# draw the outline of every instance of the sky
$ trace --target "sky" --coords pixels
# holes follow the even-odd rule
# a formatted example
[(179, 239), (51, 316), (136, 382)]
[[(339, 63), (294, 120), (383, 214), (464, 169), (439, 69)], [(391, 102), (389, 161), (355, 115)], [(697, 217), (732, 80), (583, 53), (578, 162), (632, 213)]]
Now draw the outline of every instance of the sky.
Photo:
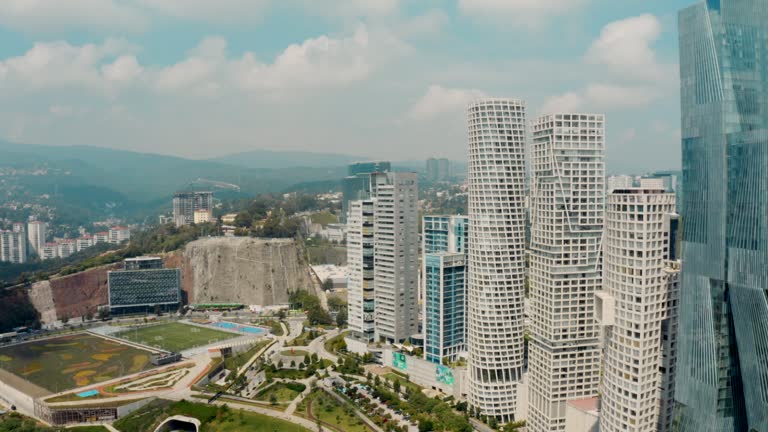
[(524, 98), (529, 121), (542, 114), (563, 111), (605, 113), (607, 117), (607, 169), (609, 173), (635, 173), (680, 167), (680, 125), (676, 13), (693, 0), (65, 0), (1, 0), (0, 5), (0, 140), (48, 145), (89, 145), (202, 159), (256, 149), (325, 152), (394, 160), (415, 160), (433, 156), (466, 160), (466, 104), (482, 96)]

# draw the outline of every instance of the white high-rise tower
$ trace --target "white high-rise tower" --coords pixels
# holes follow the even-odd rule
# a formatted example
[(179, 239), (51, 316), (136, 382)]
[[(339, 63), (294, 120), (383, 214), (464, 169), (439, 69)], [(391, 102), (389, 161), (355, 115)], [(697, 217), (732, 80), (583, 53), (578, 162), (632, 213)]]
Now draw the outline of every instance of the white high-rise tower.
[(36, 255), (41, 256), (42, 249), (46, 242), (47, 232), (47, 225), (45, 222), (37, 221), (29, 221), (27, 231), (29, 245)]
[(468, 397), (470, 406), (480, 410), (482, 414), (495, 417), (502, 422), (514, 421), (524, 358), (523, 324), (525, 213), (524, 206), (526, 125), (524, 101), (508, 99), (479, 99), (468, 106), (469, 178), (469, 272), (467, 296), (467, 343), (469, 358), (469, 382)]
[(419, 252), (418, 223), (418, 178), (416, 173), (370, 173), (370, 198), (352, 201), (348, 205), (348, 244), (347, 253), (350, 272), (348, 291), (350, 328), (356, 337), (367, 342), (382, 340), (389, 342), (403, 342), (418, 331), (418, 256)]
[(600, 431), (605, 432), (651, 432), (669, 430), (672, 415), (671, 408), (674, 392), (669, 382), (674, 382), (675, 348), (669, 339), (675, 337), (677, 322), (677, 302), (679, 274), (679, 264), (676, 260), (677, 218), (675, 214), (675, 195), (662, 189), (641, 188), (615, 190), (608, 198), (604, 255), (604, 292), (598, 294), (599, 316), (610, 318), (604, 321), (606, 338), (601, 388), (602, 402), (600, 417)]
[(565, 431), (566, 404), (569, 400), (590, 398), (598, 395), (600, 368), (600, 350), (599, 327), (594, 317), (594, 294), (601, 289), (600, 257), (605, 201), (604, 133), (605, 129), (604, 115), (595, 114), (559, 113), (540, 117), (533, 123), (531, 204), (530, 291), (531, 341), (529, 345), (529, 392), (528, 427), (533, 432)]

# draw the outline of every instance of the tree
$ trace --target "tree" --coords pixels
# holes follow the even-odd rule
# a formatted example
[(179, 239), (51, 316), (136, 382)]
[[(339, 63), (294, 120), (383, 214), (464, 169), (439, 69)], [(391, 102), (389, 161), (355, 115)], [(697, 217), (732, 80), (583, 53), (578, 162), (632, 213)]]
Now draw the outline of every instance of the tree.
[(498, 420), (493, 416), (492, 416), (488, 418), (488, 424), (491, 428), (495, 429), (498, 428)]
[(346, 308), (342, 308), (337, 312), (336, 321), (337, 326), (342, 327), (346, 325), (348, 320), (348, 311)]
[(97, 314), (97, 318), (103, 320), (109, 318), (110, 314), (110, 312), (109, 308), (108, 308), (104, 307), (106, 308), (100, 308)]
[(381, 380), (379, 376), (377, 375), (374, 380), (375, 387), (376, 385), (377, 387), (381, 384)]
[(277, 405), (277, 398), (276, 394), (272, 393), (270, 396), (269, 400), (271, 405)]
[(322, 289), (325, 291), (328, 291), (333, 289), (333, 282), (331, 278), (327, 278), (323, 281), (322, 285)]
[(397, 393), (400, 393), (401, 388), (401, 384), (399, 379), (395, 379), (393, 386), (393, 390)]
[(309, 354), (306, 354), (304, 357), (304, 359), (303, 363), (307, 365), (311, 363), (311, 358)]
[(313, 362), (314, 363), (319, 361), (319, 357), (318, 357), (317, 353), (312, 353), (311, 358), (311, 362)]
[(433, 422), (429, 419), (424, 419), (419, 422), (419, 427), (418, 425), (419, 432), (430, 432), (434, 430), (434, 426)]
[(62, 324), (67, 324), (69, 321), (69, 317), (66, 313), (61, 319)]

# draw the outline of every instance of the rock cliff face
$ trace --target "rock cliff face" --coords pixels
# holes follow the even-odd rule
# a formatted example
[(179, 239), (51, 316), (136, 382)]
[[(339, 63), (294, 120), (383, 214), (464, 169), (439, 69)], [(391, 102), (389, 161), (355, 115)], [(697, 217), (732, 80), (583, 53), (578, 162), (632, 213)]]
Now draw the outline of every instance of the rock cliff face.
[(288, 303), (288, 292), (300, 289), (313, 289), (312, 281), (304, 251), (291, 239), (258, 239), (243, 237), (217, 237), (197, 240), (187, 245), (183, 251), (178, 251), (165, 257), (166, 267), (179, 267), (182, 271), (182, 288), (186, 295), (187, 303), (208, 303), (227, 302), (248, 304), (270, 305)]
[(42, 323), (50, 323), (64, 317), (77, 318), (84, 316), (89, 312), (95, 316), (100, 305), (108, 304), (107, 272), (121, 268), (123, 264), (119, 263), (90, 269), (83, 272), (39, 282), (33, 284), (29, 292), (30, 300), (40, 314)]

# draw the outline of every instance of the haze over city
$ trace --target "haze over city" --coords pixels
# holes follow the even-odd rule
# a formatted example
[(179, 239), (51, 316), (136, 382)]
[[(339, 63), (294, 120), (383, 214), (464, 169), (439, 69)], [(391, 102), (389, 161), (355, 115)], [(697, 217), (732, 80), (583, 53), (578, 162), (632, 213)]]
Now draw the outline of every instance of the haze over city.
[(75, 0), (65, 2), (12, 0), (0, 3), (0, 139), (22, 143), (61, 145), (88, 145), (204, 159), (256, 149), (314, 151), (393, 160), (415, 160), (436, 154), (460, 161), (466, 159), (464, 106), (481, 94), (524, 98), (532, 115), (553, 108), (607, 113), (609, 120), (607, 158), (610, 173), (679, 168), (679, 103), (675, 12), (687, 4), (685, 0), (547, 0), (416, 1), (396, 0), (269, 1)]

